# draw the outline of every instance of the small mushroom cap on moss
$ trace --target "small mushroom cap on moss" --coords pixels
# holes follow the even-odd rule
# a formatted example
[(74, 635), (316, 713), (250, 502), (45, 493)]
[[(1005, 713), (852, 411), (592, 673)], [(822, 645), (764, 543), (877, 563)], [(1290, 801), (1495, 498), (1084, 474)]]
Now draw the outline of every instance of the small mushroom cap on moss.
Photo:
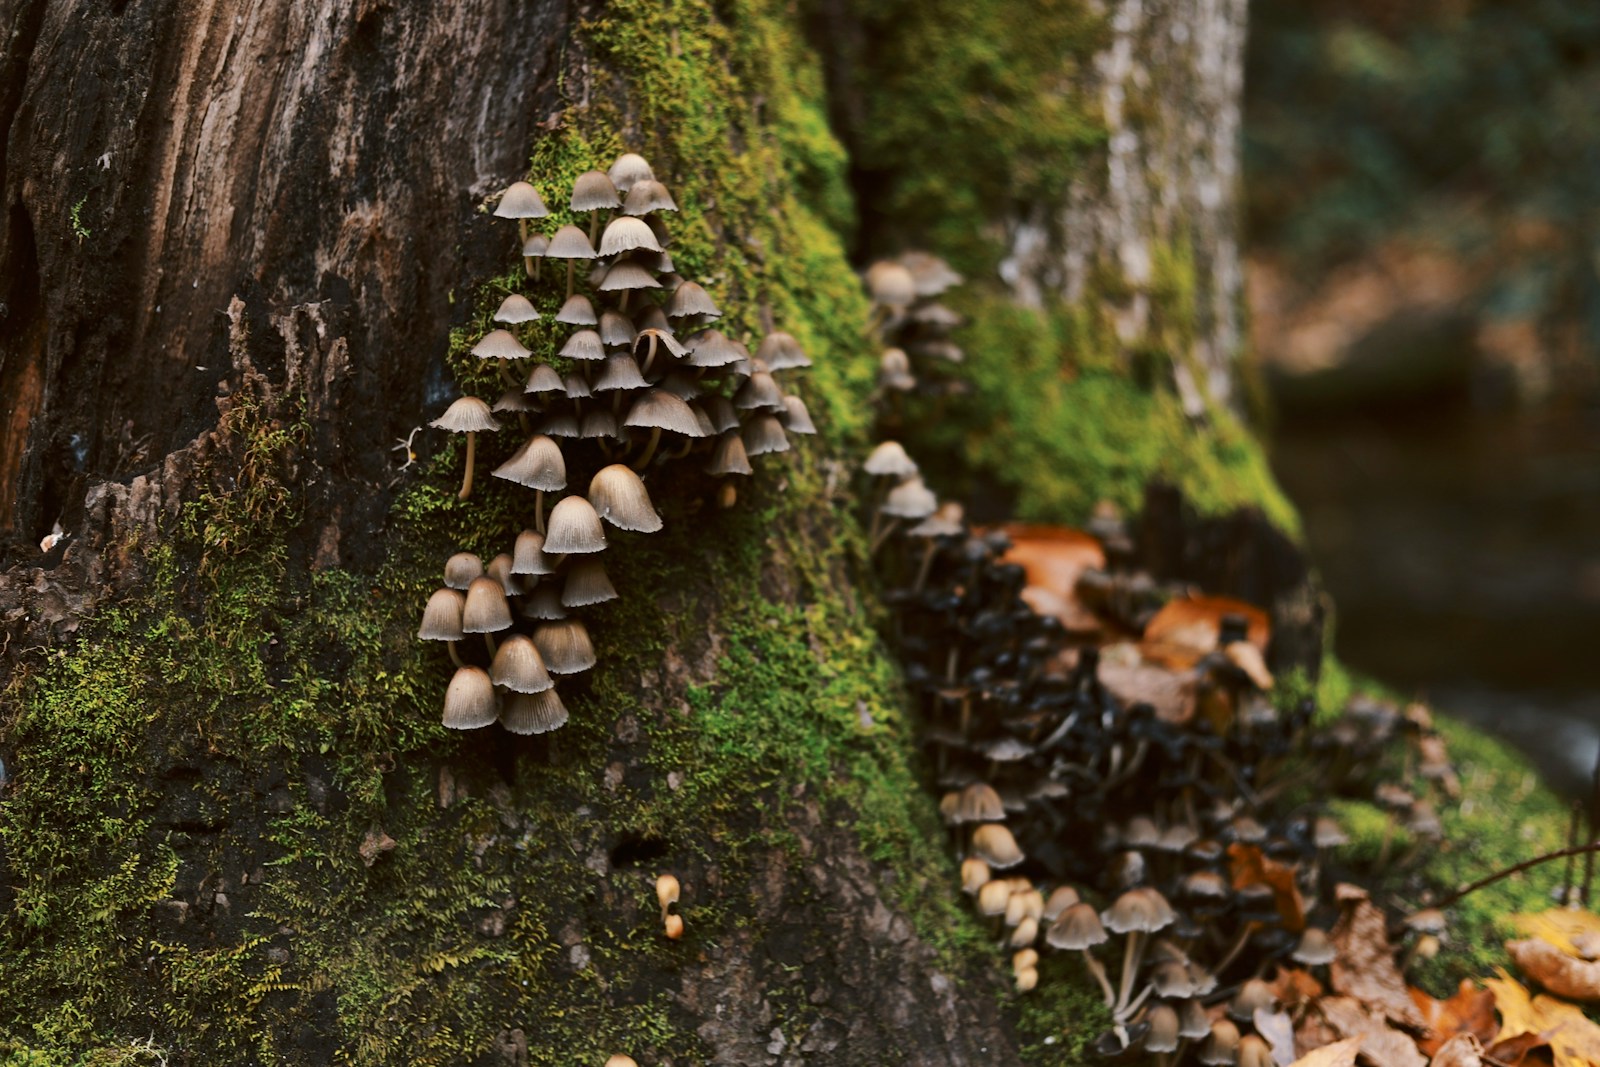
[(597, 393), (619, 390), (629, 390), (646, 388), (649, 384), (639, 371), (638, 364), (630, 354), (614, 354), (607, 357), (603, 366), (592, 386), (592, 390)]
[(565, 619), (541, 624), (535, 630), (532, 638), (538, 647), (548, 669), (554, 674), (569, 674), (590, 670), (596, 663), (595, 653), (586, 627), (579, 619)]
[(600, 335), (596, 330), (586, 328), (575, 331), (557, 354), (565, 358), (581, 361), (598, 361), (606, 358), (605, 346)]
[(681, 359), (689, 355), (689, 350), (677, 340), (670, 329), (649, 325), (648, 314), (641, 322), (640, 328), (633, 345), (633, 353), (636, 359), (642, 359), (647, 357), (651, 345), (664, 350), (674, 359)]
[(664, 914), (671, 905), (678, 903), (681, 895), (681, 887), (677, 878), (670, 874), (662, 874), (655, 880), (655, 891), (660, 907)]
[(1200, 1063), (1209, 1067), (1232, 1067), (1236, 1064), (1240, 1035), (1238, 1028), (1232, 1021), (1224, 1018), (1216, 1020), (1211, 1024), (1209, 1034), (1199, 1048), (1198, 1059)]
[(1251, 1023), (1258, 1009), (1271, 1011), (1276, 1002), (1276, 996), (1271, 985), (1260, 977), (1253, 977), (1243, 982), (1228, 1003), (1228, 1012), (1236, 1020)]
[(991, 881), (991, 873), (988, 865), (976, 857), (969, 857), (961, 862), (960, 872), (963, 892), (972, 895), (977, 894), (985, 884)]
[(470, 350), (473, 355), (483, 359), (523, 359), (532, 355), (531, 350), (522, 345), (513, 334), (503, 329), (496, 329), (485, 335)]
[(591, 480), (588, 499), (602, 519), (621, 529), (635, 532), (654, 533), (662, 528), (662, 520), (654, 508), (647, 489), (641, 478), (627, 464), (610, 464), (597, 472)]
[(498, 716), (498, 702), (493, 684), (487, 672), (476, 666), (465, 666), (457, 669), (447, 689), (443, 712), (443, 725), (452, 729), (474, 729), (492, 724)]
[(937, 497), (925, 486), (920, 477), (912, 476), (892, 489), (880, 510), (885, 514), (906, 519), (921, 519), (935, 512), (938, 505)]
[(1038, 938), (1038, 920), (1032, 917), (1024, 917), (1015, 927), (1009, 941), (1010, 948), (1023, 948), (1033, 944)]
[(907, 317), (910, 321), (939, 330), (948, 330), (960, 325), (963, 320), (958, 314), (943, 304), (929, 302), (915, 305), (909, 312)]
[(1291, 958), (1298, 962), (1311, 966), (1321, 966), (1329, 964), (1336, 958), (1337, 952), (1326, 931), (1316, 927), (1307, 927), (1303, 932), (1297, 945), (1291, 954)]
[(729, 365), (748, 358), (749, 354), (743, 345), (726, 337), (721, 331), (712, 328), (698, 332), (688, 339), (687, 347), (689, 354), (688, 361), (692, 366), (710, 369)]
[(447, 587), (456, 590), (466, 590), (474, 579), (483, 575), (484, 571), (480, 557), (472, 553), (458, 552), (448, 558), (444, 568), (444, 582)]
[(909, 270), (894, 261), (883, 260), (871, 264), (866, 272), (865, 280), (870, 296), (875, 303), (890, 308), (902, 308), (911, 304), (917, 297), (915, 282)]
[(540, 316), (529, 300), (519, 294), (510, 294), (501, 303), (492, 316), (493, 321), (515, 324), (537, 320)]
[(677, 211), (678, 207), (666, 186), (653, 179), (646, 179), (636, 183), (628, 192), (622, 209), (627, 215), (640, 216), (657, 211)]
[(549, 515), (544, 550), (546, 556), (593, 553), (605, 550), (606, 538), (598, 513), (588, 500), (579, 495), (569, 495), (559, 500)]
[(536, 189), (526, 181), (519, 181), (514, 183), (504, 191), (494, 212), (494, 217), (521, 219), (546, 217), (549, 212)]
[(433, 593), (427, 602), (417, 637), (423, 640), (459, 640), (464, 636), (461, 626), (462, 613), (465, 605), (465, 595), (457, 589), (441, 588)]
[(486, 575), (475, 579), (468, 586), (463, 613), (463, 633), (493, 633), (509, 628), (512, 623), (509, 606), (504, 588), (500, 581)]
[(885, 441), (876, 445), (865, 462), (863, 468), (869, 475), (889, 477), (905, 477), (917, 474), (919, 468), (906, 452), (902, 445), (894, 441)]
[(789, 433), (805, 435), (813, 435), (818, 432), (802, 399), (795, 395), (790, 394), (783, 397), (784, 411), (778, 414), (780, 421)]
[(739, 419), (730, 399), (723, 396), (714, 394), (701, 400), (701, 405), (710, 420), (714, 433), (719, 434), (739, 428)]
[(991, 786), (984, 782), (974, 782), (965, 787), (961, 792), (959, 805), (956, 813), (956, 821), (962, 823), (1000, 821), (1006, 819), (1006, 813), (998, 792)]
[(559, 583), (552, 581), (541, 581), (539, 585), (533, 589), (532, 593), (520, 599), (518, 606), (519, 613), (525, 618), (544, 621), (565, 619), (568, 613), (561, 602)]
[(789, 333), (782, 331), (774, 331), (766, 336), (758, 347), (756, 357), (764, 361), (773, 372), (797, 368), (811, 367), (812, 362), (807, 356), (797, 340)]
[(1166, 1002), (1156, 1002), (1146, 1013), (1144, 1020), (1149, 1027), (1142, 1045), (1147, 1052), (1158, 1053), (1172, 1052), (1177, 1048), (1179, 1040), (1179, 1019), (1176, 1009)]
[(1072, 886), (1062, 885), (1053, 890), (1047, 899), (1041, 915), (1045, 920), (1053, 922), (1068, 908), (1080, 902), (1079, 894)]
[(660, 288), (660, 282), (648, 269), (631, 260), (623, 260), (613, 265), (606, 273), (598, 288), (601, 292), (613, 292)]
[(455, 400), (439, 418), (429, 423), (432, 427), (458, 433), (494, 431), (499, 429), (500, 425), (494, 418), (489, 404), (479, 398), (467, 396)]
[(537, 405), (528, 400), (525, 393), (513, 387), (508, 389), (500, 395), (492, 406), (492, 411), (496, 413), (524, 413), (538, 410)]
[(684, 400), (662, 389), (652, 388), (635, 399), (624, 422), (624, 426), (638, 428), (658, 428), (696, 438), (706, 436), (693, 411)]
[(530, 638), (521, 634), (512, 634), (499, 644), (490, 669), (491, 680), (497, 685), (517, 693), (539, 693), (551, 688), (554, 684), (536, 647)]
[(533, 735), (549, 732), (566, 724), (570, 714), (553, 686), (538, 693), (512, 693), (505, 699), (500, 718), (501, 726), (510, 733), (521, 735)]
[(567, 299), (555, 317), (555, 321), (564, 324), (584, 326), (595, 326), (599, 321), (592, 303), (588, 297), (582, 294), (575, 294)]
[(573, 372), (563, 377), (563, 388), (566, 395), (569, 399), (587, 399), (593, 396), (592, 390), (587, 380), (581, 373)]
[(550, 244), (550, 239), (547, 235), (536, 233), (529, 236), (522, 246), (522, 256), (529, 258), (543, 258), (546, 254)]
[(534, 434), (503, 463), (492, 471), (493, 476), (530, 488), (551, 492), (566, 488), (566, 469), (564, 457), (559, 445), (546, 434)]
[(892, 391), (907, 392), (913, 390), (918, 383), (911, 371), (909, 357), (901, 348), (891, 347), (884, 350), (880, 356), (878, 372), (878, 383), (884, 388)]
[(513, 561), (510, 553), (501, 553), (494, 557), (485, 570), (485, 575), (499, 582), (508, 597), (521, 595), (524, 591), (519, 577), (514, 574), (512, 569)]
[(788, 451), (790, 446), (782, 425), (774, 415), (763, 413), (757, 415), (744, 426), (742, 436), (747, 455), (751, 457), (772, 453)]
[(575, 438), (580, 436), (581, 432), (576, 414), (570, 410), (548, 413), (538, 424), (538, 428), (541, 433), (554, 438)]
[(977, 900), (977, 909), (980, 915), (990, 918), (997, 918), (1004, 915), (1012, 892), (1007, 880), (992, 880), (982, 885), (978, 891)]
[(584, 607), (617, 599), (618, 595), (599, 559), (583, 559), (573, 564), (568, 571), (561, 591), (561, 603), (566, 607)]
[(591, 170), (579, 175), (575, 181), (569, 205), (571, 210), (577, 212), (588, 212), (619, 207), (622, 202), (617, 189), (608, 175), (598, 170)]
[(1276, 1067), (1276, 1062), (1273, 1056), (1271, 1047), (1267, 1041), (1258, 1034), (1251, 1033), (1242, 1036), (1237, 1051), (1236, 1067)]
[(939, 506), (935, 512), (912, 527), (906, 532), (912, 537), (929, 538), (945, 536), (958, 536), (965, 532), (964, 519), (964, 510), (959, 502), (947, 501)]
[(753, 471), (742, 438), (736, 430), (729, 430), (719, 435), (705, 469), (707, 473), (716, 476), (739, 475), (751, 475)]
[(564, 387), (560, 377), (550, 365), (542, 363), (536, 363), (531, 370), (524, 390), (524, 394), (535, 394), (562, 391)]
[(553, 573), (554, 569), (544, 554), (545, 536), (535, 530), (525, 529), (518, 534), (514, 547), (512, 570), (513, 574), (539, 576)]
[(618, 438), (622, 436), (614, 413), (608, 409), (602, 408), (588, 411), (584, 414), (580, 424), (578, 436), (583, 439)]
[(546, 258), (569, 260), (591, 260), (597, 258), (597, 254), (587, 235), (575, 225), (564, 225), (551, 238), (550, 243), (545, 253)]
[(619, 192), (625, 194), (639, 181), (654, 180), (655, 176), (649, 163), (639, 154), (630, 152), (621, 155), (614, 161), (608, 171), (608, 175)]
[(923, 297), (937, 296), (954, 286), (962, 283), (965, 278), (950, 267), (942, 258), (924, 251), (908, 251), (898, 256), (898, 261), (913, 277), (917, 294)]
[(1106, 942), (1109, 938), (1100, 917), (1091, 905), (1085, 902), (1079, 902), (1064, 909), (1053, 921), (1045, 936), (1046, 942), (1053, 947), (1065, 950), (1084, 950)]
[(783, 393), (770, 373), (757, 371), (736, 392), (732, 401), (739, 410), (761, 410), (775, 412), (784, 410)]
[(995, 869), (1006, 869), (1022, 863), (1025, 857), (1010, 831), (1004, 826), (997, 823), (988, 823), (977, 827), (972, 836), (972, 852)]
[(638, 1067), (637, 1063), (631, 1057), (621, 1054), (611, 1055), (606, 1062), (605, 1067)]
[(1336, 819), (1328, 816), (1320, 816), (1315, 819), (1312, 830), (1312, 837), (1314, 846), (1319, 849), (1338, 847), (1349, 843), (1350, 839)]
[(663, 251), (650, 227), (642, 220), (629, 216), (618, 216), (608, 224), (602, 234), (599, 251), (600, 257), (609, 257), (639, 249), (655, 252)]
[(637, 328), (632, 319), (618, 311), (608, 309), (601, 314), (599, 325), (599, 331), (602, 341), (609, 346), (631, 346), (637, 335)]
[(1176, 918), (1176, 914), (1163, 896), (1153, 889), (1147, 887), (1131, 889), (1125, 892), (1100, 916), (1105, 927), (1116, 933), (1143, 932), (1155, 932), (1171, 924)]
[(666, 307), (665, 312), (669, 318), (677, 318), (701, 315), (711, 317), (720, 317), (721, 312), (703, 287), (694, 282), (684, 282), (674, 292)]

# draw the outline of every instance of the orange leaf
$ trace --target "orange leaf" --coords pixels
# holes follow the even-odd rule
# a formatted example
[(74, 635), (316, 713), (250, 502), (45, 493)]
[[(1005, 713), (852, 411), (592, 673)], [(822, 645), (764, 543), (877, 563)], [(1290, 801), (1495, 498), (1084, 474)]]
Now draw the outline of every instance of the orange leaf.
[(1263, 610), (1245, 602), (1222, 597), (1194, 596), (1174, 599), (1162, 607), (1146, 626), (1141, 647), (1145, 657), (1181, 669), (1192, 667), (1201, 657), (1217, 648), (1222, 617), (1236, 613), (1246, 618), (1248, 640), (1264, 652), (1270, 640), (1270, 626), (1267, 615)]
[(1592, 1067), (1600, 1062), (1600, 1027), (1589, 1020), (1576, 1006), (1547, 995), (1531, 998), (1525, 987), (1500, 970), (1500, 978), (1486, 980), (1485, 984), (1494, 992), (1502, 1023), (1498, 1041), (1531, 1032), (1550, 1045), (1556, 1067)]
[(1298, 933), (1305, 927), (1305, 905), (1295, 880), (1294, 868), (1269, 859), (1259, 847), (1236, 842), (1228, 847), (1232, 883), (1235, 890), (1258, 884), (1266, 884), (1274, 890), (1277, 909), (1287, 930)]
[(1471, 980), (1462, 980), (1456, 994), (1447, 1000), (1435, 999), (1421, 989), (1411, 987), (1408, 992), (1421, 1014), (1428, 1033), (1418, 1043), (1423, 1052), (1431, 1056), (1437, 1054), (1440, 1048), (1457, 1035), (1470, 1035), (1485, 1045), (1491, 1043), (1498, 1032), (1498, 1026), (1494, 1014), (1494, 994), (1488, 990), (1479, 990)]
[(1103, 570), (1107, 562), (1100, 542), (1086, 532), (1066, 527), (1042, 525), (1012, 524), (1002, 528), (1012, 543), (1001, 561), (1022, 566), (1026, 575), (1026, 586), (1021, 596), (1036, 614), (1055, 617), (1071, 632), (1096, 632), (1100, 627), (1099, 621), (1078, 599), (1076, 588), (1080, 576), (1088, 569)]

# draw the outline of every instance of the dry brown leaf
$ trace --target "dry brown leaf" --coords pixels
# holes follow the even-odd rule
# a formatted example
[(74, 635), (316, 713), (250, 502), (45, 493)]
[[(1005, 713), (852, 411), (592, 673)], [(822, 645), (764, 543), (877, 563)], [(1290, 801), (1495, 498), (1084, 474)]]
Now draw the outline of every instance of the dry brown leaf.
[(1293, 1009), (1305, 1002), (1321, 996), (1324, 990), (1320, 982), (1307, 971), (1292, 967), (1283, 966), (1279, 968), (1276, 977), (1270, 982), (1275, 998), (1287, 1008)]
[(1553, 1061), (1549, 1045), (1536, 1034), (1525, 1033), (1498, 1040), (1486, 1050), (1485, 1057), (1493, 1063), (1507, 1067), (1550, 1067)]
[(1356, 1055), (1362, 1044), (1362, 1039), (1358, 1037), (1323, 1045), (1311, 1051), (1293, 1063), (1291, 1067), (1354, 1067)]
[(1459, 1033), (1447, 1041), (1433, 1053), (1431, 1067), (1483, 1067), (1482, 1048), (1478, 1039), (1470, 1033)]
[(1545, 994), (1531, 998), (1526, 989), (1501, 969), (1499, 979), (1487, 979), (1485, 983), (1494, 993), (1502, 1022), (1499, 1041), (1529, 1033), (1535, 1034), (1551, 1047), (1556, 1067), (1593, 1067), (1600, 1062), (1600, 1027), (1589, 1020), (1576, 1006)]
[(1585, 946), (1592, 947), (1595, 938), (1600, 938), (1600, 915), (1587, 910), (1569, 909), (1553, 909), (1537, 914), (1524, 913), (1511, 916), (1510, 920), (1515, 927), (1529, 937), (1547, 941), (1569, 954), (1588, 958), (1590, 954), (1584, 951)]
[(1330, 982), (1334, 990), (1356, 998), (1381, 1011), (1390, 1019), (1402, 1025), (1419, 1028), (1425, 1026), (1422, 1014), (1412, 1000), (1394, 958), (1394, 954), (1386, 935), (1386, 923), (1382, 911), (1368, 900), (1360, 900), (1348, 907), (1330, 934), (1339, 956), (1330, 964)]
[(1484, 1044), (1491, 1043), (1499, 1031), (1494, 1012), (1494, 994), (1488, 990), (1479, 988), (1470, 980), (1462, 980), (1456, 994), (1447, 1000), (1437, 1000), (1421, 989), (1410, 987), (1409, 992), (1423, 1018), (1428, 1033), (1417, 1042), (1423, 1053), (1436, 1056), (1442, 1046), (1460, 1035), (1471, 1035)]
[(1154, 664), (1124, 665), (1102, 662), (1098, 671), (1098, 679), (1112, 695), (1126, 704), (1143, 702), (1153, 706), (1159, 719), (1177, 725), (1185, 725), (1194, 717), (1196, 702), (1196, 678), (1192, 672), (1178, 672)]
[(1269, 859), (1259, 847), (1236, 842), (1228, 846), (1232, 886), (1236, 890), (1258, 884), (1267, 884), (1274, 890), (1276, 906), (1285, 928), (1292, 932), (1299, 932), (1305, 927), (1305, 905), (1296, 882), (1294, 868)]
[(1100, 620), (1077, 598), (1076, 587), (1080, 576), (1088, 569), (1104, 569), (1106, 562), (1103, 548), (1098, 540), (1084, 531), (1063, 527), (1044, 525), (1014, 524), (1003, 528), (1012, 544), (1001, 561), (1022, 566), (1026, 575), (1026, 586), (1021, 597), (1035, 613), (1057, 618), (1067, 630), (1077, 633), (1093, 633), (1100, 629)]
[(1523, 972), (1550, 992), (1569, 999), (1584, 1001), (1600, 1000), (1600, 963), (1586, 961), (1567, 954), (1555, 945), (1542, 939), (1509, 941), (1505, 946), (1517, 965)]
[(1248, 603), (1223, 597), (1195, 596), (1174, 599), (1162, 607), (1146, 626), (1141, 647), (1147, 658), (1179, 668), (1192, 667), (1200, 658), (1216, 649), (1220, 634), (1221, 619), (1226, 615), (1237, 614), (1247, 618), (1247, 639), (1264, 652), (1270, 639), (1270, 626), (1266, 612)]
[(1381, 1012), (1373, 1012), (1353, 997), (1324, 997), (1315, 1007), (1342, 1038), (1361, 1037), (1360, 1054), (1377, 1067), (1427, 1067), (1428, 1059), (1421, 1053), (1413, 1040), (1390, 1026)]

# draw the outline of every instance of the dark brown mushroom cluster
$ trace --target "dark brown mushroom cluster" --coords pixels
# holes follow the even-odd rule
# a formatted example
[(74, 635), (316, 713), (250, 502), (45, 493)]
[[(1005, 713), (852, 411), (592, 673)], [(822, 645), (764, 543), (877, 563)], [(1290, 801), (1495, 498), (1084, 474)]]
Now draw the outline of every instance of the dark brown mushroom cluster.
[(950, 335), (963, 321), (957, 313), (939, 301), (939, 297), (963, 279), (942, 260), (926, 252), (912, 251), (895, 258), (877, 261), (868, 268), (863, 278), (873, 305), (873, 323), (884, 346), (879, 356), (878, 395), (885, 404), (885, 419), (893, 423), (901, 414), (900, 398), (908, 394), (941, 395), (960, 392), (960, 383), (948, 376), (944, 369), (963, 360), (965, 355)]
[[(787, 373), (811, 364), (795, 338), (778, 330), (765, 335), (752, 354), (743, 337), (717, 328), (722, 312), (705, 288), (676, 274), (664, 214), (677, 211), (675, 200), (642, 158), (632, 153), (576, 179), (568, 208), (589, 226), (563, 225), (547, 236), (532, 227), (550, 213), (533, 185), (518, 181), (503, 193), (495, 217), (517, 219), (519, 248), (531, 290), (569, 331), (550, 361), (535, 358), (527, 330), (543, 316), (528, 295), (510, 293), (492, 316), (497, 326), (472, 346), (472, 355), (494, 364), (506, 389), (492, 404), (470, 395), (457, 400), (433, 426), (468, 435), (461, 498), (472, 493), (477, 434), (502, 430), (502, 418), (519, 425), (524, 439), (490, 473), (529, 491), (526, 529), (489, 564), (466, 552), (450, 558), (443, 585), (428, 602), (418, 637), (446, 642), (458, 668), (445, 697), (444, 725), (465, 730), (498, 722), (511, 733), (532, 734), (556, 729), (568, 720), (555, 682), (595, 666), (596, 650), (579, 612), (617, 598), (602, 556), (617, 531), (648, 534), (663, 528), (646, 483), (661, 484), (662, 470), (691, 463), (710, 476), (721, 505), (735, 503), (734, 479), (753, 474), (752, 458), (790, 449), (790, 436), (816, 433), (805, 403), (780, 383)], [(567, 270), (541, 289), (542, 263), (560, 261)]]

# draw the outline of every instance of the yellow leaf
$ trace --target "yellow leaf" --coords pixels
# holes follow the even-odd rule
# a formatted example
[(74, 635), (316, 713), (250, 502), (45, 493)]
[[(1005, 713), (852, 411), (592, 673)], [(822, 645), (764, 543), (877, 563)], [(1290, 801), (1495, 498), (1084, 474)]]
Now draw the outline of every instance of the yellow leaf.
[(1517, 929), (1529, 937), (1548, 941), (1570, 955), (1583, 956), (1572, 939), (1585, 935), (1600, 937), (1600, 915), (1586, 910), (1562, 909), (1552, 909), (1538, 914), (1519, 914), (1511, 916), (1510, 920)]
[(1576, 1006), (1547, 995), (1532, 998), (1524, 987), (1501, 968), (1498, 979), (1489, 979), (1484, 982), (1495, 994), (1497, 1010), (1501, 1013), (1502, 1025), (1497, 1041), (1533, 1032), (1550, 1045), (1556, 1067), (1592, 1067), (1600, 1062), (1600, 1027), (1591, 1022)]
[(1362, 1037), (1358, 1036), (1320, 1047), (1310, 1052), (1293, 1063), (1290, 1067), (1353, 1067), (1357, 1053), (1362, 1043)]

